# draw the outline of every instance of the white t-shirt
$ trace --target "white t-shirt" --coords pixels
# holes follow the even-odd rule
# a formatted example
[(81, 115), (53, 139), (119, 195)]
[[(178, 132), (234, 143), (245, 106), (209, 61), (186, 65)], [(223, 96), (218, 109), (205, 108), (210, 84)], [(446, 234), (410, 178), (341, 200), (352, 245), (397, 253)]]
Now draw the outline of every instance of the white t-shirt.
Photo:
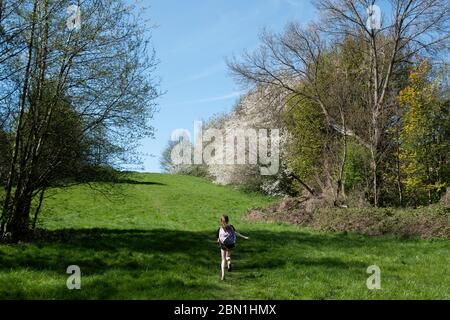
[(225, 239), (227, 239), (230, 235), (230, 234), (235, 232), (235, 230), (233, 226), (231, 224), (230, 227), (233, 230), (230, 232), (226, 231), (223, 227), (220, 227), (219, 232), (219, 241), (222, 243), (224, 243)]

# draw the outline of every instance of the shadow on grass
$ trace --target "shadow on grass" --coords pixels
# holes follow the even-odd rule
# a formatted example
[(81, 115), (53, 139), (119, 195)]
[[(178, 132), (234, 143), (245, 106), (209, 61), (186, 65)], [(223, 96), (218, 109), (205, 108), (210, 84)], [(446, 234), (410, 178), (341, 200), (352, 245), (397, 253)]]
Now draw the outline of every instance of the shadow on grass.
[[(166, 229), (142, 230), (92, 229), (65, 229), (53, 231), (41, 230), (37, 239), (31, 244), (26, 244), (7, 246), (10, 250), (0, 255), (0, 270), (21, 267), (43, 270), (59, 270), (70, 263), (81, 264), (87, 272), (99, 274), (112, 268), (135, 270), (143, 269), (166, 270), (177, 267), (185, 262), (201, 269), (220, 264), (219, 249), (216, 243), (214, 232), (183, 231)], [(344, 235), (314, 234), (299, 232), (275, 232), (263, 230), (259, 231), (253, 230), (250, 241), (239, 240), (234, 255), (245, 260), (239, 269), (243, 270), (255, 268), (266, 269), (283, 267), (288, 261), (299, 265), (323, 267), (346, 268), (350, 266), (361, 267), (362, 263), (343, 261), (336, 258), (307, 258), (305, 253), (314, 251), (331, 253), (365, 246), (369, 243), (379, 247), (392, 240), (381, 238), (369, 238), (351, 237)]]
[[(32, 243), (0, 246), (0, 274), (9, 275), (9, 282), (14, 281), (15, 271), (44, 272), (51, 278), (56, 275), (65, 279), (67, 266), (74, 264), (80, 266), (83, 276), (91, 276), (91, 281), (86, 290), (80, 293), (68, 293), (64, 283), (52, 288), (54, 297), (74, 298), (129, 298), (133, 297), (182, 299), (215, 298), (222, 297), (225, 289), (219, 284), (220, 252), (215, 240), (215, 232), (185, 231), (166, 229), (141, 230), (109, 229), (66, 229), (53, 231), (41, 230), (37, 239)], [(347, 250), (358, 249), (364, 251), (370, 246), (380, 248), (388, 248), (393, 239), (381, 238), (373, 238), (335, 234), (324, 234), (287, 231), (278, 232), (263, 230), (252, 230), (250, 241), (239, 241), (233, 254), (237, 279), (245, 280), (263, 276), (261, 272), (272, 270), (283, 273), (288, 264), (293, 267), (328, 272), (350, 269), (359, 273), (368, 266), (362, 261), (345, 257), (340, 258), (335, 253)], [(48, 297), (45, 285), (33, 287), (31, 292), (24, 292), (18, 285), (0, 292), (0, 296), (19, 297)]]
[(120, 179), (116, 182), (119, 184), (123, 184), (140, 185), (151, 185), (166, 186), (166, 184), (158, 182), (148, 181), (139, 181), (131, 179)]

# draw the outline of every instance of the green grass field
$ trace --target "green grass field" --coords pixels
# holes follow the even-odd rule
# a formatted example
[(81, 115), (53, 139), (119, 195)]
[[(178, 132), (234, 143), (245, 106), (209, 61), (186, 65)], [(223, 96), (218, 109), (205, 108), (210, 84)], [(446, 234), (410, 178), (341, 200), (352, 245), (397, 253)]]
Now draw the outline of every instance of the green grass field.
[[(155, 174), (133, 174), (128, 180), (100, 192), (84, 185), (62, 190), (52, 190), (43, 210), (40, 226), (49, 231), (45, 238), (32, 244), (0, 245), (0, 298), (5, 299), (258, 299), (450, 299), (450, 242), (446, 240), (400, 240), (388, 237), (371, 238), (354, 234), (320, 233), (294, 226), (268, 223), (251, 223), (243, 221), (242, 217), (247, 208), (266, 205), (275, 199), (255, 194), (247, 194), (229, 187), (217, 186), (198, 178)], [(234, 269), (223, 283), (219, 280), (220, 254), (214, 238), (221, 213), (228, 213), (237, 230), (251, 237), (249, 241), (239, 240), (234, 255)], [(80, 265), (82, 275), (81, 290), (68, 290), (66, 286), (66, 268), (70, 265)], [(366, 286), (367, 267), (375, 264), (381, 268), (381, 290), (368, 290)]]

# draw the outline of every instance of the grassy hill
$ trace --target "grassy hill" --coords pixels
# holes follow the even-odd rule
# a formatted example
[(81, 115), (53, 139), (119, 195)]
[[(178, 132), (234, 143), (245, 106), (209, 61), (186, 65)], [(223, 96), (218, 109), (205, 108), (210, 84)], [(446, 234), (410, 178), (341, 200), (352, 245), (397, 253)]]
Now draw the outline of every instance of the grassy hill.
[[(32, 244), (0, 245), (0, 298), (91, 299), (331, 299), (427, 298), (450, 299), (449, 240), (400, 240), (389, 237), (372, 238), (354, 234), (320, 233), (294, 226), (270, 223), (251, 223), (241, 220), (247, 208), (269, 204), (273, 199), (259, 195), (243, 193), (230, 187), (217, 186), (198, 178), (155, 174), (134, 174), (115, 186), (86, 185), (51, 191), (43, 209), (40, 226), (47, 231), (41, 240)], [(220, 254), (214, 238), (221, 213), (229, 214), (232, 222), (239, 231), (251, 237), (249, 241), (239, 241), (234, 256), (234, 269), (223, 283), (219, 280)], [(70, 265), (80, 265), (82, 276), (81, 290), (67, 290), (66, 285), (66, 268)], [(368, 290), (366, 286), (367, 267), (375, 264), (381, 268), (382, 290)]]

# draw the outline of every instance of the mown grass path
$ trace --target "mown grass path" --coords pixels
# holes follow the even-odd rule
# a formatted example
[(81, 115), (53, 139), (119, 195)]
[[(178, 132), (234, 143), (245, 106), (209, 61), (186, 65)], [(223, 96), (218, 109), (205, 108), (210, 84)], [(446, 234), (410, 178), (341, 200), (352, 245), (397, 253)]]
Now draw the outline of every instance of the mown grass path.
[[(90, 299), (361, 299), (397, 298), (402, 299), (433, 298), (450, 299), (450, 242), (446, 240), (400, 240), (388, 237), (373, 238), (352, 234), (319, 233), (294, 226), (266, 223), (251, 223), (241, 220), (247, 208), (266, 205), (274, 200), (260, 195), (243, 193), (230, 187), (217, 186), (198, 178), (155, 174), (134, 174), (120, 183), (101, 192), (94, 191), (86, 185), (63, 190), (53, 190), (51, 198), (47, 199), (40, 225), (48, 231), (45, 238), (32, 244), (0, 245), (0, 298)], [(239, 240), (234, 256), (234, 269), (223, 283), (219, 279), (220, 255), (214, 238), (221, 213), (227, 213), (238, 230), (252, 238), (248, 241)], [(67, 265), (79, 265), (82, 273), (81, 291), (66, 289)], [(374, 264), (381, 268), (382, 290), (368, 290), (366, 286), (367, 267)]]

